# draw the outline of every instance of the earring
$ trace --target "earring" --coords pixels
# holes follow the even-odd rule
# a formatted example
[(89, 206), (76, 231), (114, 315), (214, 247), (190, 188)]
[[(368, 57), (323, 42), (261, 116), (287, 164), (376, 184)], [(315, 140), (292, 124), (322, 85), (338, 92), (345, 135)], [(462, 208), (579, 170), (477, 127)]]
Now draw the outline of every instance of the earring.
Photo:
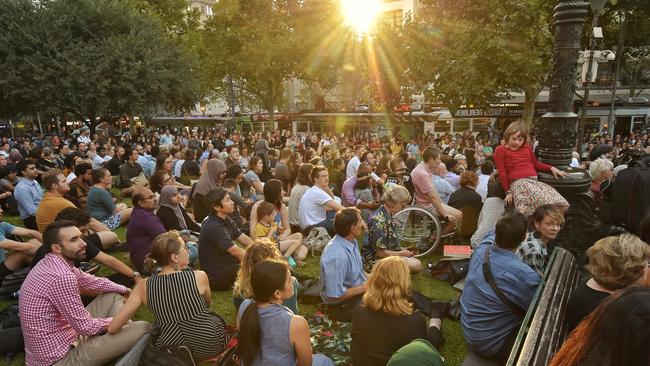
[(533, 237), (537, 239), (540, 239), (541, 238), (541, 234), (540, 232), (536, 230), (533, 234)]

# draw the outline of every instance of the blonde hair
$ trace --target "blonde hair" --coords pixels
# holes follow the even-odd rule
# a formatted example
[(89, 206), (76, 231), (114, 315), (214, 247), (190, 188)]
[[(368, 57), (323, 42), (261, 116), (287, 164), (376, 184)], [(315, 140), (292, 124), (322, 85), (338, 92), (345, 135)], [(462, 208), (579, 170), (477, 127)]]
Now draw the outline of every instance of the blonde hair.
[(172, 230), (165, 233), (160, 234), (153, 240), (150, 251), (146, 256), (144, 262), (144, 268), (146, 273), (154, 273), (158, 267), (172, 264), (171, 256), (174, 254), (178, 254), (184, 244), (179, 232), (175, 230)]
[(590, 163), (589, 167), (589, 171), (591, 175), (593, 180), (600, 178), (606, 171), (610, 171), (614, 168), (614, 164), (610, 160), (601, 157)]
[(600, 285), (610, 290), (618, 290), (629, 286), (633, 284), (643, 276), (645, 268), (650, 258), (650, 246), (633, 234), (626, 233), (619, 236), (612, 236), (604, 238), (598, 241), (586, 251), (589, 261), (587, 268), (595, 281)]
[(282, 261), (282, 256), (276, 244), (265, 238), (256, 240), (254, 243), (246, 248), (245, 255), (238, 272), (237, 278), (234, 284), (233, 293), (234, 296), (244, 298), (253, 298), (253, 292), (251, 284), (251, 274), (256, 264), (264, 260), (273, 260)]
[(525, 144), (528, 140), (530, 127), (524, 120), (518, 120), (511, 123), (505, 130), (503, 138), (506, 144), (507, 144), (510, 137), (515, 134), (519, 132), (524, 140)]
[(407, 264), (402, 258), (395, 256), (391, 256), (382, 259), (376, 263), (369, 277), (367, 290), (363, 296), (363, 306), (373, 311), (380, 311), (392, 315), (410, 315), (413, 311), (412, 305), (409, 301), (410, 277), (410, 272)]
[(386, 189), (383, 195), (384, 202), (392, 205), (401, 204), (405, 206), (409, 204), (411, 199), (410, 193), (405, 187), (401, 186), (394, 186)]
[(543, 205), (537, 208), (529, 218), (529, 230), (536, 231), (535, 224), (537, 222), (542, 222), (545, 217), (549, 217), (561, 226), (563, 226), (565, 222), (563, 211), (559, 207), (555, 205), (547, 204), (548, 205)]

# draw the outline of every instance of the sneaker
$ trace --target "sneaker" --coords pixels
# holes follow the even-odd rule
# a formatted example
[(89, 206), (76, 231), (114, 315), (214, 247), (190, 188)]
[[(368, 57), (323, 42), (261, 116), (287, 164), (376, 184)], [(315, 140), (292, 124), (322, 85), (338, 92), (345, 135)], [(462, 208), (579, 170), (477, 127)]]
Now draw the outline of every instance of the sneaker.
[(91, 274), (95, 274), (99, 269), (101, 267), (100, 265), (96, 265), (89, 262), (80, 262), (78, 268), (83, 272)]
[(432, 300), (430, 305), (429, 314), (428, 314), (430, 318), (436, 318), (443, 319), (447, 313), (449, 308), (449, 302)]

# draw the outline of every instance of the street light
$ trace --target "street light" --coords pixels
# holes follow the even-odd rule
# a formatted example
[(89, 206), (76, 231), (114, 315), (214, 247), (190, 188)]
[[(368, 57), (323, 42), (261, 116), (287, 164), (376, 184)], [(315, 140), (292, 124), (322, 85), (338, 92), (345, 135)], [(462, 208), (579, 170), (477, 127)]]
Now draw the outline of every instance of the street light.
[(592, 30), (589, 43), (590, 47), (589, 59), (587, 67), (587, 71), (586, 80), (584, 86), (584, 90), (582, 107), (578, 133), (577, 151), (581, 154), (582, 152), (583, 137), (586, 120), (587, 108), (589, 100), (590, 89), (592, 77), (593, 60), (595, 49), (596, 39), (602, 39), (602, 31), (600, 27), (598, 27), (598, 19), (603, 13), (607, 0), (590, 0), (590, 5), (593, 15), (592, 26)]

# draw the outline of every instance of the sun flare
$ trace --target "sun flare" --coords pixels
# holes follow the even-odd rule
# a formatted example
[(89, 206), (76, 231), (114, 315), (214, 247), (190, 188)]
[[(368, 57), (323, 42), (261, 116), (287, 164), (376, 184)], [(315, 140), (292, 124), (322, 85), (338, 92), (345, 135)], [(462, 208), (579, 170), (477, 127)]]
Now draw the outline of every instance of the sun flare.
[(347, 22), (359, 35), (370, 32), (375, 23), (380, 12), (381, 0), (341, 0), (343, 14)]

